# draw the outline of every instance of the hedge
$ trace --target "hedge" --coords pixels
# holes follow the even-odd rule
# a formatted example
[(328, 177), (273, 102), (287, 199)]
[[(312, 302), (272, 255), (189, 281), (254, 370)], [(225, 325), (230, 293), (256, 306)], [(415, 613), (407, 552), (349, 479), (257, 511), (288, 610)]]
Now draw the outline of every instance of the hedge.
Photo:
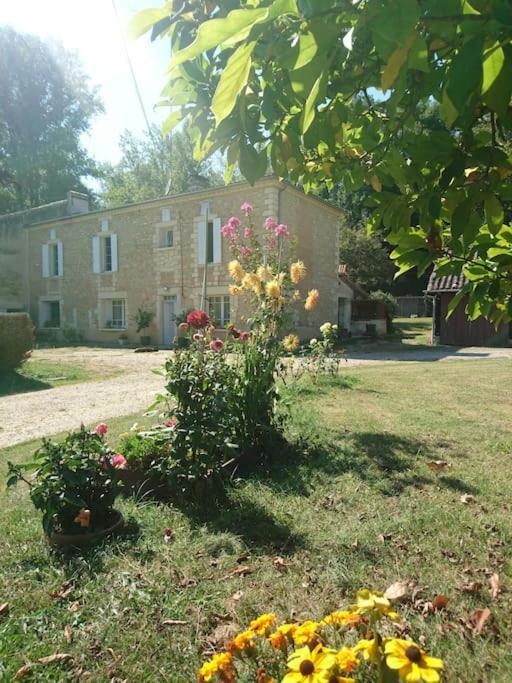
[(22, 363), (30, 354), (33, 344), (34, 327), (28, 313), (0, 313), (0, 370), (5, 372), (19, 367)]

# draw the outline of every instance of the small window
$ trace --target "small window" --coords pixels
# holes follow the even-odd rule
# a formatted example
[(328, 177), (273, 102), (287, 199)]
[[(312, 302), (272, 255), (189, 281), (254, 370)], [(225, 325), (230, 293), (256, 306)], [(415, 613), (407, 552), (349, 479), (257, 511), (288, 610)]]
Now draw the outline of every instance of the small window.
[(53, 244), (49, 246), (50, 254), (50, 275), (56, 278), (59, 274), (59, 250), (57, 244)]
[(161, 214), (161, 219), (162, 223), (169, 223), (171, 220), (171, 212), (170, 208), (163, 208)]
[(164, 242), (163, 246), (166, 247), (174, 247), (173, 230), (167, 230), (165, 233), (164, 238)]
[(111, 236), (106, 236), (103, 241), (103, 271), (108, 272), (112, 272), (112, 241)]
[(111, 300), (104, 300), (103, 304), (104, 326), (109, 329), (124, 329), (126, 326), (126, 308), (124, 299), (113, 299)]
[(213, 221), (209, 221), (207, 225), (206, 244), (207, 263), (214, 263), (214, 226)]
[(224, 327), (230, 322), (231, 313), (230, 308), (230, 298), (227, 294), (222, 296), (215, 296), (209, 297), (209, 315), (211, 319), (217, 326)]

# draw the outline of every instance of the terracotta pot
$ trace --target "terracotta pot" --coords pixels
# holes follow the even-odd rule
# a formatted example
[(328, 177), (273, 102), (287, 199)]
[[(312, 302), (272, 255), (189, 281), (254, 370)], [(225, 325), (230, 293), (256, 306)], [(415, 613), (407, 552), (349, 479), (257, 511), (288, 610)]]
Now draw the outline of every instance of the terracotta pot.
[(121, 529), (124, 523), (124, 519), (120, 511), (113, 510), (113, 518), (109, 526), (103, 529), (83, 534), (62, 534), (53, 532), (45, 537), (50, 546), (62, 548), (69, 548), (73, 547), (78, 548), (93, 544), (101, 540), (111, 534)]

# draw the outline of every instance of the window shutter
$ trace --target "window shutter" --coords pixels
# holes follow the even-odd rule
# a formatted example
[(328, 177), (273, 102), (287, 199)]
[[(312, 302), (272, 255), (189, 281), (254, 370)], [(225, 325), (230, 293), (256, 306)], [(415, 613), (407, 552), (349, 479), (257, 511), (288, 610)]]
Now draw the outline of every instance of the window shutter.
[(61, 240), (57, 243), (58, 265), (58, 276), (61, 277), (63, 276), (63, 244)]
[(94, 273), (101, 273), (100, 243), (100, 239), (98, 235), (92, 237), (92, 269)]
[(206, 260), (206, 231), (207, 227), (206, 223), (206, 219), (202, 217), (198, 223), (198, 264), (205, 264)]
[(111, 234), (111, 257), (112, 269), (111, 267), (112, 272), (118, 272), (118, 245), (117, 234)]
[(222, 248), (221, 225), (221, 219), (216, 217), (213, 221), (213, 263), (222, 263)]
[(49, 278), (49, 244), (42, 244), (42, 278)]

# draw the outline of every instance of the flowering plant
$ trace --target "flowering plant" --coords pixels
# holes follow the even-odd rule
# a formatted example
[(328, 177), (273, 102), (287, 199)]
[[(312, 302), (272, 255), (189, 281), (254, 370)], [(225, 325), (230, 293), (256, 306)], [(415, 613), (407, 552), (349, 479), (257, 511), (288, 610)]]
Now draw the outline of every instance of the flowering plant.
[(199, 668), (198, 679), (200, 683), (218, 682), (227, 683), (249, 680), (259, 683), (351, 683), (366, 681), (420, 683), (438, 683), (444, 664), (442, 660), (428, 655), (424, 649), (411, 640), (396, 638), (391, 635), (392, 623), (400, 619), (382, 593), (365, 590), (358, 591), (356, 603), (348, 609), (334, 611), (319, 621), (279, 624), (274, 613), (265, 614), (252, 621), (247, 628), (230, 641), (225, 652), (216, 654)]
[[(108, 427), (102, 423), (94, 431), (88, 431), (82, 426), (80, 430), (70, 433), (60, 444), (44, 438), (40, 448), (36, 451), (32, 462), (21, 465), (8, 464), (7, 486), (12, 487), (22, 480), (29, 486), (31, 499), (35, 507), (43, 512), (42, 524), (47, 535), (54, 531), (65, 533), (85, 533), (106, 527), (112, 516), (114, 501), (119, 492), (119, 483), (116, 476), (116, 470), (126, 467), (126, 460), (123, 455), (112, 451), (107, 445), (104, 438)], [(25, 476), (26, 472), (33, 472), (33, 478), (28, 480)]]
[(319, 375), (330, 375), (337, 376), (339, 372), (341, 362), (346, 361), (346, 357), (342, 351), (341, 355), (335, 352), (335, 348), (338, 338), (338, 325), (327, 322), (320, 326), (321, 338), (314, 338), (310, 340), (308, 347), (303, 350), (303, 360), (301, 370), (313, 378), (314, 382)]

